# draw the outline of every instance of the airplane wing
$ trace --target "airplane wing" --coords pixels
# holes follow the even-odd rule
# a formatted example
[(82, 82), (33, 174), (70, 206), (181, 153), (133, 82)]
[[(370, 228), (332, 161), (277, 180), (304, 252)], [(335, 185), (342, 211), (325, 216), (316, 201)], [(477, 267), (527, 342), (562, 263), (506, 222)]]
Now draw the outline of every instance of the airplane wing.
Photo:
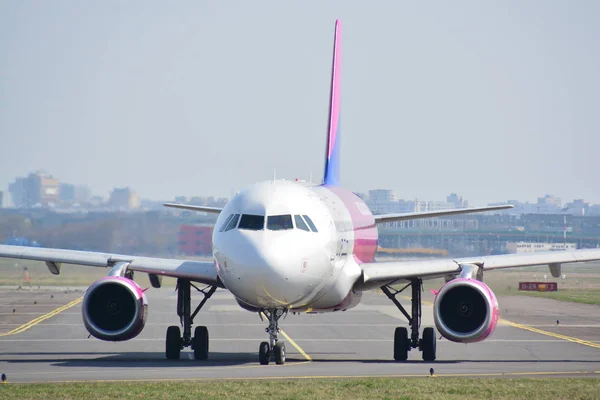
[(110, 267), (119, 262), (129, 262), (128, 270), (136, 271), (163, 276), (188, 279), (207, 284), (222, 286), (218, 278), (215, 263), (211, 261), (195, 261), (134, 256), (105, 253), (46, 248), (0, 245), (0, 257), (40, 261), (44, 261), (52, 274), (60, 274), (60, 264), (73, 264), (97, 267)]
[(222, 208), (215, 207), (201, 206), (191, 205), (172, 203), (163, 203), (164, 206), (172, 208), (175, 208), (201, 212), (214, 213), (219, 214), (222, 210)]
[(408, 281), (412, 279), (432, 279), (459, 274), (466, 265), (475, 265), (481, 268), (484, 272), (497, 269), (522, 267), (529, 266), (549, 265), (553, 277), (561, 277), (561, 264), (595, 261), (600, 261), (600, 249), (591, 249), (587, 250), (565, 251), (556, 251), (521, 254), (512, 254), (451, 259), (439, 259), (420, 261), (399, 261), (366, 263), (360, 264), (363, 274), (354, 287), (359, 290), (366, 290), (397, 282)]
[(386, 214), (374, 215), (375, 223), (381, 223), (406, 220), (437, 217), (462, 214), (482, 212), (500, 210), (513, 208), (513, 205), (501, 205), (499, 206), (488, 206), (484, 207), (468, 208), (444, 210), (423, 212), (402, 213)]

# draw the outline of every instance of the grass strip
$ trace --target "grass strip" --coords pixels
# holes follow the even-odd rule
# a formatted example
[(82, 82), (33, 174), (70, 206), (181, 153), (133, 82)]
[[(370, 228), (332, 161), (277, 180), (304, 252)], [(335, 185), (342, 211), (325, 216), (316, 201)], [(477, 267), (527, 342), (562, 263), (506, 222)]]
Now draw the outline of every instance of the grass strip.
[(427, 378), (379, 378), (255, 380), (171, 381), (147, 382), (64, 383), (44, 384), (8, 384), (0, 386), (0, 399), (69, 399), (92, 398), (96, 400), (121, 398), (134, 399), (285, 399), (433, 399), (487, 399), (525, 399), (529, 400), (542, 399), (600, 399), (600, 378), (536, 378), (532, 379), (492, 378), (467, 378), (429, 377)]

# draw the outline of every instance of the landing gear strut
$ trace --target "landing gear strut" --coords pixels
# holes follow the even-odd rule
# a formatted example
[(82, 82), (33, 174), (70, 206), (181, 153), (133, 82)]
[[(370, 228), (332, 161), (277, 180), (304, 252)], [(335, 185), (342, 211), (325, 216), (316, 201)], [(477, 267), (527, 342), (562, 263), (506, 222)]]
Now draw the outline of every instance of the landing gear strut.
[[(430, 327), (424, 328), (422, 338), (419, 340), (419, 330), (421, 323), (422, 312), (421, 311), (422, 303), (421, 299), (422, 283), (422, 279), (412, 279), (409, 284), (398, 290), (386, 285), (381, 287), (382, 290), (387, 296), (397, 307), (406, 318), (410, 326), (411, 334), (409, 339), (407, 327), (397, 327), (395, 331), (394, 342), (394, 359), (397, 361), (406, 361), (410, 350), (417, 348), (422, 352), (423, 361), (434, 361), (436, 358), (436, 340), (434, 328)], [(395, 297), (409, 287), (411, 287), (412, 294), (411, 303), (411, 314), (410, 316), (400, 302)]]
[(265, 330), (269, 335), (269, 342), (261, 342), (259, 349), (259, 361), (261, 365), (268, 365), (272, 357), (277, 365), (284, 365), (286, 358), (285, 342), (278, 340), (278, 334), (280, 330), (278, 326), (278, 322), (281, 317), (287, 313), (287, 309), (272, 309), (270, 310), (262, 310), (262, 314), (266, 316), (269, 321), (269, 326)]
[[(200, 289), (194, 285), (187, 279), (179, 278), (177, 282), (177, 313), (180, 318), (181, 324), (183, 328), (183, 337), (178, 326), (171, 326), (167, 329), (166, 342), (166, 359), (179, 359), (181, 350), (186, 347), (192, 347), (195, 359), (200, 360), (204, 360), (208, 359), (209, 343), (208, 329), (204, 326), (197, 326), (194, 331), (194, 335), (192, 338), (191, 331), (194, 318), (202, 308), (206, 302), (216, 290), (217, 286), (210, 286)], [(201, 293), (205, 296), (193, 313), (191, 313), (191, 286)]]

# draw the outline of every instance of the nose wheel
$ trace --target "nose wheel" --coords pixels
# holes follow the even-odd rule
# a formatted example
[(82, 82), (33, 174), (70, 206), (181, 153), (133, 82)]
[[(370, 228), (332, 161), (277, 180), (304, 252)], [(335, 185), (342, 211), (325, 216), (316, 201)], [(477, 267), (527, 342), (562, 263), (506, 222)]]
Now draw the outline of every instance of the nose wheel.
[(269, 342), (261, 342), (259, 349), (259, 361), (261, 365), (268, 365), (272, 359), (277, 365), (281, 365), (285, 364), (286, 358), (286, 352), (285, 343), (279, 340), (278, 337), (279, 330), (278, 323), (279, 318), (285, 314), (287, 310), (281, 309), (276, 309), (274, 310), (265, 310), (261, 311), (261, 320), (263, 315), (267, 317), (269, 321), (269, 327), (264, 330), (269, 334)]
[[(428, 327), (423, 329), (423, 336), (419, 340), (419, 330), (421, 323), (421, 301), (422, 281), (418, 278), (399, 290), (396, 290), (388, 286), (381, 287), (382, 290), (398, 308), (407, 319), (409, 323), (411, 332), (410, 338), (406, 327), (396, 327), (394, 337), (394, 360), (399, 361), (406, 361), (410, 350), (417, 348), (421, 351), (423, 360), (427, 362), (433, 362), (436, 358), (436, 339), (434, 327)], [(411, 306), (413, 315), (409, 315), (402, 305), (395, 297), (410, 286), (412, 290)]]

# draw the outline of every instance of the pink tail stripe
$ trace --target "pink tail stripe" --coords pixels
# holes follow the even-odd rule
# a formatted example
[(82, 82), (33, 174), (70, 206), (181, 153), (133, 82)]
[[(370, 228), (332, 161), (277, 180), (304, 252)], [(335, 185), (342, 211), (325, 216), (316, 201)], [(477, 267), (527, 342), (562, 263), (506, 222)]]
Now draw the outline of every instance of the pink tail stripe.
[(331, 157), (336, 141), (338, 130), (340, 106), (340, 63), (341, 41), (341, 21), (336, 19), (334, 45), (334, 50), (332, 70), (332, 80), (330, 104), (330, 114), (328, 136), (328, 157)]

